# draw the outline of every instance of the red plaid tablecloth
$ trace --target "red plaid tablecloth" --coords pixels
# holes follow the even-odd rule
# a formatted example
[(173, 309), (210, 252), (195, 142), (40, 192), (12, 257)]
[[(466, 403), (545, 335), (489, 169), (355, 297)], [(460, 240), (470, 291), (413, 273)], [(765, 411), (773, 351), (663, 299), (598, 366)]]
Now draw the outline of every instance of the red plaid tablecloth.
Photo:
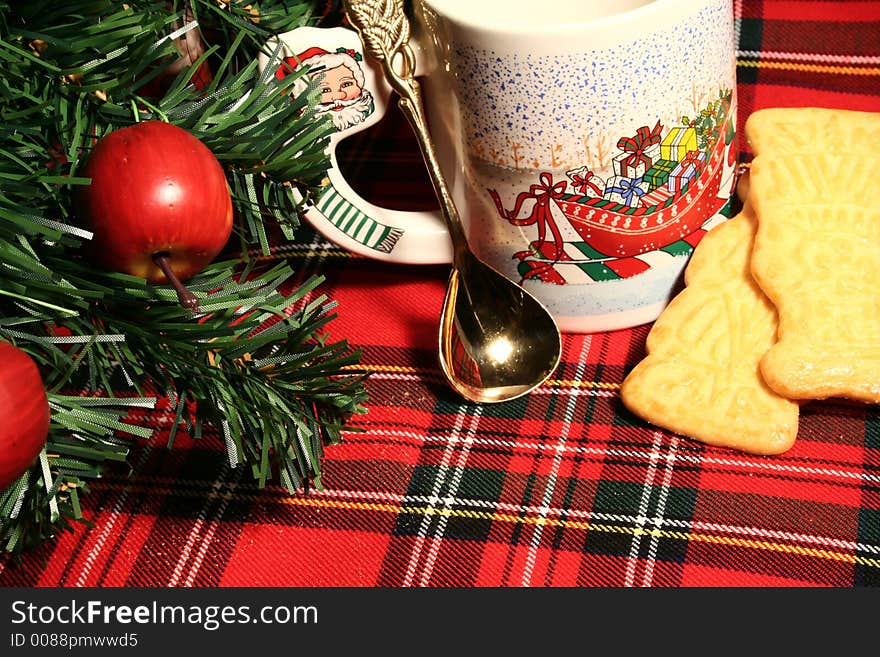
[[(223, 441), (210, 433), (197, 442), (178, 437), (171, 452), (163, 445), (173, 416), (157, 411), (148, 418), (159, 428), (155, 440), (132, 454), (132, 473), (120, 471), (94, 483), (83, 510), (91, 522), (26, 555), (22, 565), (0, 556), (0, 586), (200, 587), (257, 586), (507, 587), (870, 586), (880, 584), (880, 408), (839, 400), (805, 404), (796, 446), (781, 457), (756, 457), (702, 445), (651, 426), (624, 410), (617, 393), (625, 374), (641, 359), (649, 326), (596, 335), (565, 335), (562, 364), (549, 382), (529, 396), (500, 405), (465, 404), (446, 387), (436, 360), (435, 332), (449, 268), (395, 266), (352, 257), (305, 229), (292, 257), (304, 275), (325, 275), (323, 291), (340, 304), (329, 335), (363, 349), (362, 364), (370, 370), (368, 412), (353, 419), (363, 433), (346, 433), (344, 443), (326, 450), (323, 491), (290, 497), (281, 487), (257, 488), (245, 473), (228, 469)], [(739, 126), (754, 109), (770, 106), (817, 106), (880, 111), (880, 1), (759, 1), (737, 0)], [(433, 199), (415, 144), (397, 114), (369, 133), (344, 141), (341, 164), (368, 198), (398, 207), (433, 206)]]

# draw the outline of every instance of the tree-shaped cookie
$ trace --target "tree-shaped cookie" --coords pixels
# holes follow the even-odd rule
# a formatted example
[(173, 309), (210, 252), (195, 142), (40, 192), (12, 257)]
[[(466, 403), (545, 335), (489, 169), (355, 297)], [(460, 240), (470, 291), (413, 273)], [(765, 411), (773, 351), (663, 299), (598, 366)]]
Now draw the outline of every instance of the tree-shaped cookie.
[(775, 340), (777, 324), (775, 310), (750, 275), (750, 255), (756, 228), (755, 216), (748, 204), (739, 215), (715, 227), (699, 242), (685, 271), (685, 287), (670, 303), (653, 325), (646, 341), (647, 356), (628, 374), (622, 385), (621, 396), (624, 403), (633, 413), (658, 426), (711, 445), (728, 447), (755, 454), (777, 454), (788, 450), (796, 439), (798, 424), (798, 404), (778, 395), (765, 384), (759, 372), (759, 361)]

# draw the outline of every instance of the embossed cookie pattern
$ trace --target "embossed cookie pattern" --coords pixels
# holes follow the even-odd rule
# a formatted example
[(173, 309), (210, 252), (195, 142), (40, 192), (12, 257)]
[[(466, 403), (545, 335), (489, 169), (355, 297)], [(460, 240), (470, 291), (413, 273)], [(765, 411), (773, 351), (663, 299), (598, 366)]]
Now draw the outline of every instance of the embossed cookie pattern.
[(626, 376), (621, 389), (621, 399), (631, 411), (654, 424), (711, 445), (730, 447), (754, 454), (777, 454), (788, 450), (795, 441), (798, 425), (798, 404), (777, 394), (766, 385), (759, 372), (759, 360), (774, 342), (777, 324), (775, 309), (751, 277), (749, 259), (757, 222), (748, 204), (739, 215), (715, 227), (699, 243), (685, 272), (685, 288), (674, 298), (651, 328), (646, 343), (647, 356)]
[(760, 361), (761, 373), (770, 387), (780, 394), (793, 399), (817, 399), (843, 397), (874, 403), (880, 402), (880, 204), (880, 179), (873, 173), (880, 170), (880, 114), (811, 108), (763, 109), (749, 116), (745, 132), (757, 155), (751, 165), (749, 198), (759, 220), (751, 261), (751, 273), (778, 310), (778, 340)]

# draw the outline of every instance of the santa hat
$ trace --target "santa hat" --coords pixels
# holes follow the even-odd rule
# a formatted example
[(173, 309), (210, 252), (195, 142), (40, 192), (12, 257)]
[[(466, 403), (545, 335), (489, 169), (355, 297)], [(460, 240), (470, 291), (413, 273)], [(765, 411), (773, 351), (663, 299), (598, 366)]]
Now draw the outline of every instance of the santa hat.
[(294, 57), (284, 57), (274, 76), (280, 80), (295, 70), (298, 66), (306, 64), (311, 67), (319, 67), (324, 70), (332, 69), (342, 65), (346, 66), (352, 72), (359, 87), (364, 88), (364, 75), (358, 64), (363, 58), (361, 54), (353, 49), (339, 48), (333, 53), (319, 47), (311, 47)]

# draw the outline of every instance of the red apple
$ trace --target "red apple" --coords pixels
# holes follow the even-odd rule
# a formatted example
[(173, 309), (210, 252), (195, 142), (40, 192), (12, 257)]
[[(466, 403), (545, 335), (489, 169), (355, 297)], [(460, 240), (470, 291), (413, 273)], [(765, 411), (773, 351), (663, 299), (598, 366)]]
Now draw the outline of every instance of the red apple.
[(229, 239), (232, 227), (232, 206), (229, 189), (223, 168), (210, 150), (192, 134), (179, 127), (159, 121), (147, 121), (113, 131), (98, 141), (82, 173), (92, 181), (77, 198), (80, 217), (94, 234), (89, 251), (98, 263), (111, 270), (142, 277), (153, 283), (171, 282), (181, 291), (177, 279), (186, 280), (199, 272), (217, 256)]
[(50, 419), (50, 409), (42, 378), (35, 362), (23, 351), (9, 343), (0, 341), (0, 418), (4, 420), (0, 424), (0, 490), (7, 488), (31, 466), (45, 444), (48, 435)]

